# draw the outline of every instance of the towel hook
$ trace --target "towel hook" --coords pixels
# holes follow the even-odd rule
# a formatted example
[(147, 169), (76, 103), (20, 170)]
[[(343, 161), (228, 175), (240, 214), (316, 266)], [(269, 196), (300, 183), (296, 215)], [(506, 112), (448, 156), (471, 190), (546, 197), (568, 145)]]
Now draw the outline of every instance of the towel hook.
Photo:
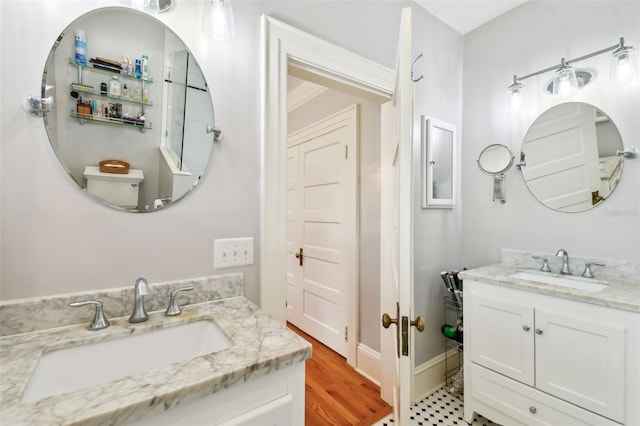
[(420, 53), (413, 62), (411, 68), (411, 79), (413, 82), (417, 82), (424, 78), (425, 77), (421, 74), (416, 78), (414, 78), (414, 72), (413, 70), (415, 65), (419, 59), (423, 57), (423, 55), (424, 54)]

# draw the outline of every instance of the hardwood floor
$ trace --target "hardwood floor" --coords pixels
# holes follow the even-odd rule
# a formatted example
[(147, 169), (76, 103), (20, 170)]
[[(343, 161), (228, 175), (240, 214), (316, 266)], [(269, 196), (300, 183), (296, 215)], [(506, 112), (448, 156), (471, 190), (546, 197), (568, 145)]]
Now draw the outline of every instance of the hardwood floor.
[(311, 343), (313, 347), (313, 353), (312, 358), (306, 361), (306, 381), (305, 426), (350, 425), (370, 426), (392, 412), (392, 407), (380, 399), (380, 388), (347, 364), (344, 358), (313, 338), (292, 325), (288, 324), (290, 329)]

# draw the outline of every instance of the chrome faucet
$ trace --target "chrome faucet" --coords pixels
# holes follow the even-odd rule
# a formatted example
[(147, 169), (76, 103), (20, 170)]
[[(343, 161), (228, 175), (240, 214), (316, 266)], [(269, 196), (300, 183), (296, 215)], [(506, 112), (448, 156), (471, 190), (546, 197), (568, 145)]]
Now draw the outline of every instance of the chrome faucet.
[(147, 281), (143, 278), (138, 278), (135, 283), (135, 299), (134, 310), (129, 319), (129, 323), (137, 323), (146, 321), (148, 319), (148, 315), (145, 309), (144, 302), (144, 296), (148, 294), (148, 286)]
[(559, 249), (556, 254), (556, 256), (564, 258), (563, 259), (562, 267), (560, 273), (561, 274), (570, 275), (572, 274), (570, 270), (569, 263), (569, 257), (567, 251), (563, 249)]

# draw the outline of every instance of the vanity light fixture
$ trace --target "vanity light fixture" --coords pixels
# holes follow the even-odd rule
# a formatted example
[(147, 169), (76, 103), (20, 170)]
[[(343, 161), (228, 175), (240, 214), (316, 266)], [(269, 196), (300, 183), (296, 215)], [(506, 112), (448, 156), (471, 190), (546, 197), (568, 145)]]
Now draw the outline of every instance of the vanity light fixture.
[(547, 87), (547, 91), (560, 98), (566, 98), (574, 95), (585, 85), (590, 81), (592, 76), (588, 71), (574, 70), (571, 64), (608, 52), (612, 52), (611, 71), (610, 76), (612, 83), (629, 82), (637, 78), (636, 48), (624, 45), (624, 37), (620, 37), (619, 42), (614, 45), (588, 54), (574, 59), (566, 60), (562, 58), (561, 63), (521, 77), (514, 76), (514, 83), (508, 87), (510, 98), (509, 111), (513, 110), (516, 104), (523, 105), (520, 97), (523, 93), (523, 86), (522, 81), (528, 78), (549, 72), (555, 71), (553, 82)]
[(161, 13), (165, 12), (171, 8), (172, 4), (172, 0), (121, 0), (121, 3), (127, 6), (143, 11), (154, 14)]
[(561, 60), (561, 67), (555, 72), (553, 80), (553, 94), (555, 97), (565, 99), (574, 96), (579, 91), (578, 82), (575, 70), (569, 65), (567, 65), (563, 57)]
[(509, 98), (508, 103), (508, 112), (516, 111), (522, 109), (526, 107), (526, 93), (524, 89), (525, 85), (517, 80), (517, 78), (514, 74), (514, 80), (513, 84), (508, 87), (508, 94)]
[(203, 12), (203, 17), (202, 28), (204, 33), (216, 40), (229, 40), (234, 36), (235, 29), (231, 4), (231, 0), (205, 0)]

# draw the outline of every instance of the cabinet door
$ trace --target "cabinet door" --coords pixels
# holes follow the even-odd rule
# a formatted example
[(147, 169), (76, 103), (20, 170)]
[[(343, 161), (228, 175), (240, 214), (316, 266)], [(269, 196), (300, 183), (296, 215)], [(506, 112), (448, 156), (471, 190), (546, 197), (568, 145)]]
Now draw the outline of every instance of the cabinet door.
[(625, 341), (625, 330), (624, 323), (610, 323), (605, 321), (598, 315), (571, 317), (565, 313), (558, 314), (535, 308), (536, 354), (536, 388), (617, 421), (623, 422), (624, 395), (620, 391), (624, 389)]
[(470, 344), (471, 360), (476, 363), (526, 384), (533, 386), (534, 382), (534, 311), (532, 307), (515, 301), (486, 296), (475, 293), (469, 297), (469, 315), (464, 314), (469, 320), (473, 319), (469, 324), (470, 329), (465, 335)]

